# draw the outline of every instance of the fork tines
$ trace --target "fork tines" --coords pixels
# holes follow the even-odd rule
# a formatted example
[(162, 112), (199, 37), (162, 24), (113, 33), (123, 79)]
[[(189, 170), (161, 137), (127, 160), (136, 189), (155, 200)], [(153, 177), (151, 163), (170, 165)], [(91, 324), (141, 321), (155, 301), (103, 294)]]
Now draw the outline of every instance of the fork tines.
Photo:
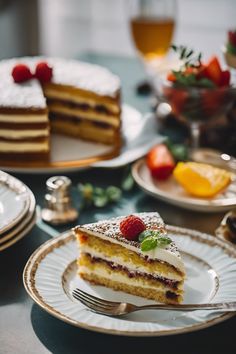
[(89, 308), (93, 311), (97, 313), (103, 314), (107, 314), (111, 315), (115, 307), (116, 308), (118, 304), (119, 306), (119, 302), (114, 302), (101, 299), (85, 292), (77, 288), (76, 289), (72, 291), (72, 293), (73, 297)]

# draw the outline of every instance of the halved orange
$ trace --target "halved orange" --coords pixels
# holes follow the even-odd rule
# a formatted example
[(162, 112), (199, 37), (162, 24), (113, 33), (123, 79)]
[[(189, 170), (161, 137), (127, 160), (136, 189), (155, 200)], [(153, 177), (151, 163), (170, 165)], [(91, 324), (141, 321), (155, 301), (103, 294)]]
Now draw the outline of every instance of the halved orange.
[(173, 172), (175, 178), (184, 189), (190, 194), (194, 196), (201, 197), (212, 197), (223, 190), (230, 184), (231, 180), (231, 173), (223, 169), (212, 166), (208, 164), (192, 162), (179, 162), (175, 168)]

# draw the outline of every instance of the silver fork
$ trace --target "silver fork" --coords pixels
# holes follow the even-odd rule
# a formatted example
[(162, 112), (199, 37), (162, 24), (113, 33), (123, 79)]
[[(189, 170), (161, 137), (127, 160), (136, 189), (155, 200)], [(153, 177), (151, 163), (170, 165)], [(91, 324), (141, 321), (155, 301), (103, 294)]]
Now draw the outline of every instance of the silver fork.
[(160, 310), (188, 311), (199, 310), (220, 310), (223, 312), (232, 312), (236, 311), (236, 302), (220, 303), (198, 304), (182, 304), (171, 305), (159, 304), (139, 306), (130, 303), (122, 302), (115, 302), (106, 300), (96, 297), (81, 290), (77, 288), (78, 289), (73, 290), (72, 294), (75, 299), (78, 300), (92, 311), (99, 314), (110, 316), (120, 316), (131, 313), (136, 311), (145, 310), (151, 310), (155, 309)]

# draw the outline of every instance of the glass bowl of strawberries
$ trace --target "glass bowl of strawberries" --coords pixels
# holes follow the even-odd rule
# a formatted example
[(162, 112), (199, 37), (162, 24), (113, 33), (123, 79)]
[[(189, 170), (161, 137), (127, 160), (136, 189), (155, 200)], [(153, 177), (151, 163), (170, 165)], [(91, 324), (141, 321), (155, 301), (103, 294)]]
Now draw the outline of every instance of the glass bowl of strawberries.
[(191, 148), (199, 148), (199, 140), (201, 124), (211, 119), (216, 119), (220, 116), (225, 115), (232, 105), (236, 97), (236, 88), (231, 82), (231, 78), (229, 70), (222, 70), (221, 66), (217, 57), (212, 57), (207, 63), (203, 63), (201, 57), (201, 53), (196, 55), (194, 51), (182, 46), (171, 46), (179, 55), (181, 62), (180, 68), (158, 76), (154, 83), (158, 96), (161, 101), (169, 103), (173, 112), (179, 119), (189, 123), (191, 134)]

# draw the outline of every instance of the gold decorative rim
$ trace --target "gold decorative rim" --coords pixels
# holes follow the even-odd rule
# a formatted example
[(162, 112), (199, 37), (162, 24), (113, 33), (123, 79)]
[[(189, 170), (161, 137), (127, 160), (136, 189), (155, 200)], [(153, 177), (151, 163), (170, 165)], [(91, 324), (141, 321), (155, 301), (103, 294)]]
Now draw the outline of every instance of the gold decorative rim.
[[(74, 239), (74, 236), (71, 230), (70, 230), (57, 237), (49, 240), (36, 249), (29, 259), (23, 271), (23, 282), (26, 290), (29, 295), (40, 307), (53, 316), (69, 324), (79, 327), (97, 332), (117, 335), (134, 336), (160, 336), (186, 333), (206, 328), (228, 319), (234, 316), (234, 313), (225, 313), (218, 316), (203, 323), (193, 325), (173, 330), (153, 331), (145, 331), (147, 332), (139, 331), (124, 331), (109, 329), (105, 329), (73, 320), (46, 303), (39, 293), (35, 285), (35, 276), (40, 262), (50, 253), (56, 248), (58, 248)], [(201, 232), (189, 229), (167, 225), (167, 231), (180, 233), (184, 236), (188, 236), (196, 240), (199, 240), (210, 245), (217, 245), (222, 248), (226, 254), (236, 259), (236, 250), (230, 243)]]
[(36, 161), (30, 162), (21, 162), (13, 161), (15, 162), (9, 161), (0, 161), (2, 167), (11, 168), (11, 169), (15, 168), (16, 170), (19, 169), (48, 169), (71, 168), (80, 168), (87, 167), (99, 161), (111, 159), (119, 155), (120, 148), (119, 146), (115, 146), (113, 150), (111, 152), (97, 156), (95, 156), (88, 158), (76, 160), (64, 161), (53, 161), (55, 162), (50, 161), (34, 162)]

